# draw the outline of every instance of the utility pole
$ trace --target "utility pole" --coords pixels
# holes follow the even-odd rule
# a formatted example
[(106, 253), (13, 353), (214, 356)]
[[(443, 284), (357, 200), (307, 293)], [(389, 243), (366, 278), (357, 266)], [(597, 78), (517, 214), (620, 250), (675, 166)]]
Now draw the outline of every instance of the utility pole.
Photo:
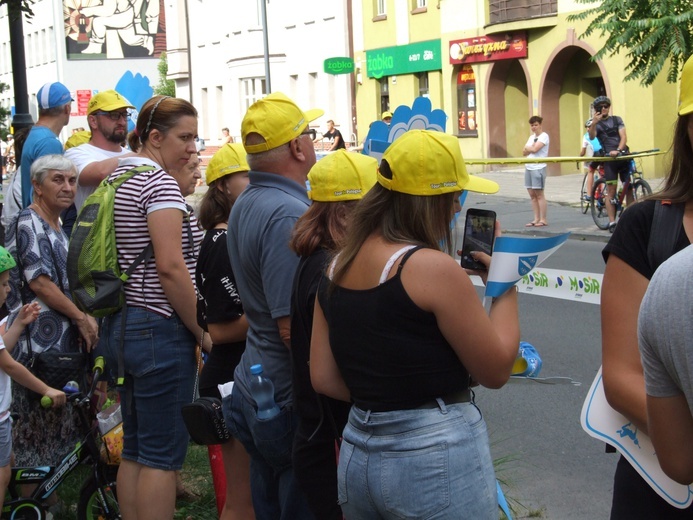
[[(13, 2), (7, 2), (9, 25), (10, 46), (13, 77), (13, 85), (15, 108), (15, 113), (12, 119), (12, 124), (15, 135), (18, 130), (30, 127), (35, 124), (29, 112), (28, 91), (27, 84), (22, 12)], [(18, 166), (21, 158), (17, 153), (16, 158)]]
[(260, 0), (261, 6), (263, 32), (264, 54), (265, 75), (266, 87), (266, 94), (272, 93), (271, 85), (269, 56), (268, 39), (267, 14), (266, 5), (266, 0)]

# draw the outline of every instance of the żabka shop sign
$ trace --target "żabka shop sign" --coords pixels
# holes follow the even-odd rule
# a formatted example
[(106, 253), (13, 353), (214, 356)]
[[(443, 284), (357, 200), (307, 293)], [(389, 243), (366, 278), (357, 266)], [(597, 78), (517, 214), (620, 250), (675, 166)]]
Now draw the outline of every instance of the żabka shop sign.
[(528, 54), (527, 49), (527, 37), (525, 32), (511, 34), (483, 36), (472, 38), (451, 41), (449, 49), (450, 59), (450, 64), (474, 63), (485, 62), (505, 59), (526, 58)]
[(367, 71), (367, 77), (378, 79), (384, 76), (388, 76), (438, 70), (442, 70), (441, 39), (427, 41), (398, 46), (377, 49), (370, 51), (366, 51)]

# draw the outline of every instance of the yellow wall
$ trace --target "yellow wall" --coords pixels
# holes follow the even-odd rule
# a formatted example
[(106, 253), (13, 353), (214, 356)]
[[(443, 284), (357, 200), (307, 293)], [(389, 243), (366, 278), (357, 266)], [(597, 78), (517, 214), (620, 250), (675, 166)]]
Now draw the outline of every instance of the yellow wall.
[[(364, 0), (363, 5), (363, 49), (370, 50), (404, 43), (396, 39), (408, 35), (408, 43), (441, 38), (442, 72), (429, 72), (429, 92), (433, 108), (442, 108), (449, 117), (446, 132), (455, 134), (457, 107), (456, 69), (449, 62), (449, 41), (493, 32), (500, 33), (527, 29), (529, 41), (528, 58), (514, 66), (504, 93), (505, 109), (506, 143), (509, 156), (519, 156), (529, 134), (528, 118), (535, 112), (545, 118), (556, 118), (559, 131), (552, 139), (552, 153), (560, 147), (562, 156), (579, 154), (585, 121), (590, 115), (590, 102), (597, 94), (593, 78), (602, 77), (613, 104), (613, 114), (623, 117), (626, 124), (629, 147), (634, 150), (655, 148), (668, 149), (676, 116), (678, 87), (667, 83), (662, 74), (652, 87), (641, 87), (637, 81), (624, 82), (626, 59), (624, 55), (608, 57), (597, 63), (589, 62), (585, 55), (563, 74), (557, 114), (545, 113), (541, 104), (543, 83), (558, 49), (575, 44), (590, 56), (602, 47), (603, 41), (596, 33), (581, 41), (580, 36), (587, 27), (587, 21), (567, 22), (568, 12), (560, 12), (557, 16), (486, 27), (484, 16), (479, 16), (478, 27), (471, 28), (467, 17), (457, 23), (445, 18), (447, 5), (456, 17), (465, 17), (454, 4), (430, 2), (426, 13), (411, 15), (412, 2), (407, 0), (407, 28), (396, 28), (395, 4), (403, 5), (395, 0), (387, 0), (387, 19), (373, 23), (375, 0)], [(482, 158), (488, 155), (488, 105), (493, 101), (486, 99), (489, 64), (473, 64), (476, 77), (478, 137), (459, 138), (463, 156), (471, 158)], [(365, 52), (357, 52), (354, 59), (361, 64), (362, 85), (356, 85), (356, 92), (359, 142), (366, 137), (369, 122), (380, 117), (379, 82), (366, 76)], [(395, 85), (389, 77), (391, 110), (402, 104), (409, 106), (418, 94), (418, 79), (414, 74), (397, 76)], [(665, 157), (643, 158), (643, 169), (648, 177), (664, 176), (666, 165)], [(477, 3), (476, 12), (483, 13), (486, 9), (487, 0), (464, 0)], [(575, 164), (567, 163), (560, 167), (562, 173), (575, 172)], [(558, 6), (564, 11), (567, 5), (572, 10), (582, 7), (565, 1)], [(441, 33), (441, 26), (447, 27), (447, 32)], [(465, 26), (465, 30), (455, 29)]]

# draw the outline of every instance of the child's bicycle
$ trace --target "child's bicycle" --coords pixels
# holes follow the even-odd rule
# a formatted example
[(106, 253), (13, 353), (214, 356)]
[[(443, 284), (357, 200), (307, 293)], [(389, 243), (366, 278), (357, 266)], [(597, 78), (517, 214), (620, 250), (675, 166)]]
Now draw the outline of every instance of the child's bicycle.
[[(84, 438), (66, 455), (57, 467), (42, 466), (38, 467), (12, 467), (10, 483), (0, 518), (11, 520), (47, 520), (47, 512), (44, 502), (52, 495), (70, 473), (81, 464), (91, 465), (90, 475), (82, 485), (77, 510), (77, 520), (121, 519), (116, 494), (116, 477), (118, 466), (108, 464), (102, 459), (100, 451), (100, 436), (95, 422), (91, 399), (104, 367), (103, 358), (99, 357), (94, 361), (92, 385), (86, 395), (78, 391), (68, 395), (68, 402), (72, 402), (78, 411), (80, 431), (84, 434)], [(39, 484), (30, 497), (21, 498), (18, 487), (25, 484)], [(43, 397), (41, 405), (50, 406), (50, 398)]]
[[(642, 178), (642, 172), (638, 169), (634, 159), (631, 159), (631, 163), (628, 180), (619, 187), (615, 200), (616, 206), (615, 210), (617, 219), (620, 216), (625, 206), (624, 201), (628, 191), (632, 190), (634, 203), (653, 193), (648, 182)], [(594, 182), (590, 204), (591, 212), (594, 221), (598, 228), (604, 230), (609, 229), (609, 219), (606, 206), (607, 188), (605, 177), (601, 177)]]

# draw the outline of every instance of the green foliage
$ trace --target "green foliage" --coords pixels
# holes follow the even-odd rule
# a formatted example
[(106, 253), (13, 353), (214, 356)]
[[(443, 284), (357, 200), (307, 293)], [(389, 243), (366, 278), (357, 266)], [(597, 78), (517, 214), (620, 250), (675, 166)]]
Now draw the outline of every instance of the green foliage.
[(167, 57), (165, 52), (162, 52), (159, 63), (157, 66), (159, 74), (159, 83), (154, 89), (154, 93), (157, 95), (164, 95), (172, 97), (176, 97), (175, 83), (173, 80), (167, 79), (168, 69)]
[(568, 21), (591, 20), (586, 31), (580, 37), (587, 37), (595, 33), (607, 39), (605, 43), (593, 58), (594, 60), (615, 55), (622, 51), (626, 52), (627, 60), (625, 81), (639, 79), (643, 86), (651, 85), (662, 70), (667, 67), (666, 77), (668, 82), (676, 82), (680, 71), (687, 58), (693, 53), (693, 7), (690, 2), (683, 2), (679, 0), (602, 0), (577, 0), (577, 2), (592, 5), (583, 12), (568, 16)]
[(14, 13), (21, 12), (25, 13), (26, 18), (30, 18), (34, 16), (31, 7), (35, 0), (0, 0), (0, 5), (7, 5), (9, 14), (14, 15)]

